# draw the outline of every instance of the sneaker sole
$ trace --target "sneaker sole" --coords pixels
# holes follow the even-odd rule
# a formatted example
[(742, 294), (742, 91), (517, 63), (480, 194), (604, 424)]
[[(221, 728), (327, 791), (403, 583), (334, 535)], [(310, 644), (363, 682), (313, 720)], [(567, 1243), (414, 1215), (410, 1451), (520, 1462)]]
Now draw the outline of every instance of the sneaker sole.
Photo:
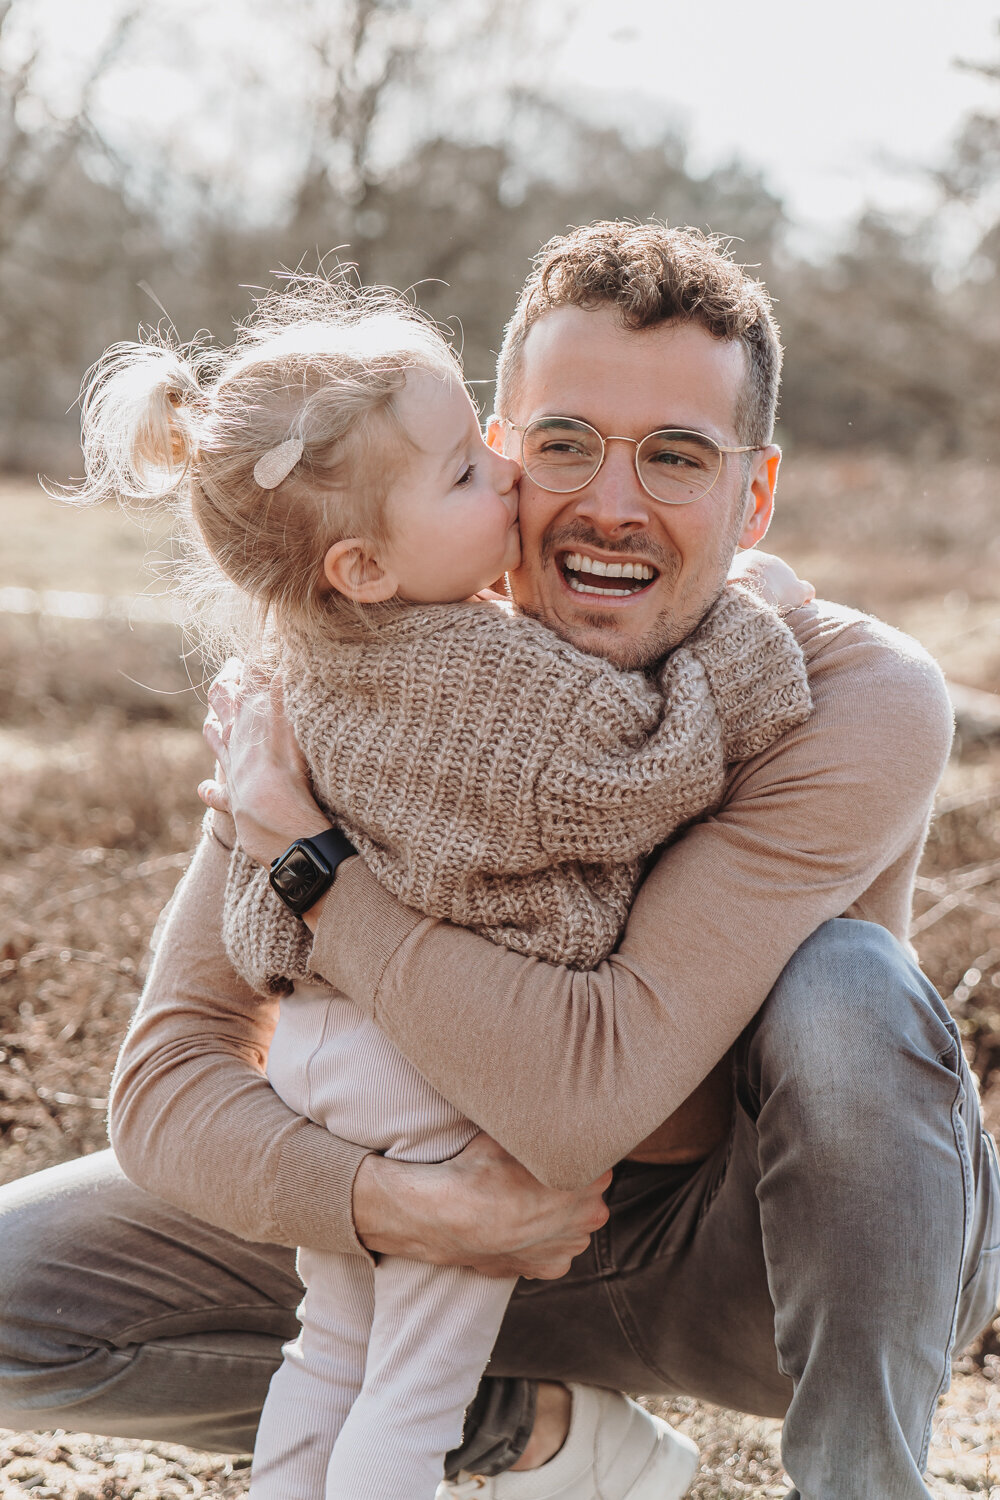
[(627, 1493), (627, 1500), (679, 1500), (687, 1492), (698, 1466), (698, 1449), (691, 1439), (676, 1431), (665, 1421), (649, 1414), (659, 1433), (659, 1440), (643, 1469)]

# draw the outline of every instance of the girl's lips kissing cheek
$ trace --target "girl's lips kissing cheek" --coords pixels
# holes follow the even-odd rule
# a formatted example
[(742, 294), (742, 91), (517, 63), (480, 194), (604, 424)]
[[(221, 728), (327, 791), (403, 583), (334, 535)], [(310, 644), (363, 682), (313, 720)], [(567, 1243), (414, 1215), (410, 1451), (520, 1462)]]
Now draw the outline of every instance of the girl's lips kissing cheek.
[(635, 560), (625, 560), (608, 562), (576, 552), (563, 552), (557, 556), (557, 567), (564, 582), (572, 592), (586, 598), (625, 598), (644, 592), (659, 576), (657, 569), (648, 563)]

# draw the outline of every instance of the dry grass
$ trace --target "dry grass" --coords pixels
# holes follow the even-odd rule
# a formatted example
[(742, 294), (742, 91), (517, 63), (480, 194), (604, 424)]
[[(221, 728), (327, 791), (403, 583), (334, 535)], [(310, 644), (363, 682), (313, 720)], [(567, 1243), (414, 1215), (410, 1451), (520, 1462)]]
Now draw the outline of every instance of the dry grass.
[[(0, 1182), (104, 1146), (103, 1112), (110, 1067), (139, 986), (149, 933), (195, 837), (201, 811), (193, 789), (209, 763), (198, 733), (201, 711), (177, 658), (177, 636), (169, 629), (0, 616), (0, 1133)], [(789, 465), (774, 542), (826, 593), (880, 614), (923, 638), (958, 680), (995, 692), (1000, 686), (1000, 620), (996, 485), (990, 469), (962, 466), (924, 471), (874, 457), (828, 462), (803, 458)], [(966, 743), (949, 769), (923, 867), (917, 907), (922, 962), (959, 1017), (970, 1055), (983, 1080), (987, 1118), (1000, 1128), (1000, 746)], [(177, 1448), (61, 1433), (53, 1435), (0, 1434), (0, 1495), (135, 1500), (185, 1495), (242, 1497), (246, 1492), (246, 1466)], [(141, 543), (110, 514), (70, 517), (20, 487), (0, 488), (0, 520), (15, 543), (5, 554), (0, 584), (135, 593)], [(962, 1365), (939, 1415), (929, 1483), (935, 1497), (1000, 1496), (1000, 1340), (995, 1332)], [(701, 1446), (703, 1462), (692, 1493), (695, 1498), (784, 1495), (776, 1425), (677, 1401), (665, 1409)]]

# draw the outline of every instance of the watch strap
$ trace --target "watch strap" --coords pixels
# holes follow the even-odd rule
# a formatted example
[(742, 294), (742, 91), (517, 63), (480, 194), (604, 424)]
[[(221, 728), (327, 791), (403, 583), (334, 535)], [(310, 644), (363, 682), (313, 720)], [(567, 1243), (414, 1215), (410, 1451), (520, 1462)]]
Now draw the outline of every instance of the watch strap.
[(340, 863), (345, 859), (356, 855), (358, 851), (342, 831), (334, 826), (316, 835), (306, 837), (295, 842), (309, 844), (328, 864), (332, 880)]

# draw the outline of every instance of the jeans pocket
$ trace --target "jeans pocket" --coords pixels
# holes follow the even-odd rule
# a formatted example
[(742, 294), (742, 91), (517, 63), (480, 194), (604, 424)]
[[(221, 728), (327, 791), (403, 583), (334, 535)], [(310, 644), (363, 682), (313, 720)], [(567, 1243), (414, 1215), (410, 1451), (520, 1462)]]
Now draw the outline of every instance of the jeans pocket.
[(956, 1355), (981, 1332), (997, 1314), (1000, 1303), (1000, 1169), (995, 1142), (984, 1129), (983, 1140), (985, 1181), (980, 1183), (980, 1191), (988, 1194), (986, 1221), (979, 1261), (962, 1289), (955, 1345)]
[(974, 1274), (962, 1291), (954, 1351), (957, 1356), (988, 1326), (997, 1314), (1000, 1303), (1000, 1244), (984, 1250)]

